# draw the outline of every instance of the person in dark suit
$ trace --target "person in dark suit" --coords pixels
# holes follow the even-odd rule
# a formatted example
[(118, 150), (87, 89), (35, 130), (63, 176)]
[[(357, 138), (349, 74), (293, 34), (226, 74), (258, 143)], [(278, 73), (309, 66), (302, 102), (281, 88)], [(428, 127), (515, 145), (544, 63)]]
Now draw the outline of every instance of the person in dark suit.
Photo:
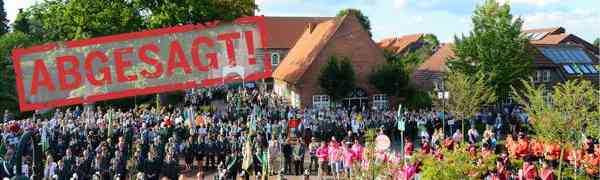
[(285, 174), (291, 174), (292, 158), (292, 148), (290, 143), (290, 139), (289, 139), (283, 143), (282, 146), (282, 151), (284, 158), (283, 165)]

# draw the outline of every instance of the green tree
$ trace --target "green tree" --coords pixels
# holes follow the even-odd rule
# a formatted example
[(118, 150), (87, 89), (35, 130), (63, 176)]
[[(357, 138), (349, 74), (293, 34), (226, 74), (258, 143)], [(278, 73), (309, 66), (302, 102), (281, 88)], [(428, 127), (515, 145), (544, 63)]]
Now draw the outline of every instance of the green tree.
[(369, 76), (369, 83), (375, 87), (379, 91), (388, 95), (393, 96), (399, 95), (399, 92), (408, 88), (409, 82), (410, 80), (407, 73), (406, 73), (402, 64), (398, 63), (387, 63), (376, 68)]
[(556, 85), (551, 93), (546, 93), (546, 87), (542, 85), (535, 85), (530, 81), (522, 80), (523, 87), (520, 92), (513, 87), (513, 93), (518, 103), (524, 106), (524, 111), (530, 116), (532, 129), (536, 137), (546, 142), (560, 144), (561, 148), (561, 153), (559, 161), (559, 180), (562, 176), (562, 166), (563, 162), (562, 158), (564, 153), (565, 147), (573, 147), (576, 149), (582, 148), (579, 146), (582, 141), (582, 134), (588, 134), (588, 130), (593, 131), (592, 135), (599, 129), (589, 129), (588, 124), (597, 127), (597, 120), (599, 112), (598, 92), (594, 88), (590, 82), (586, 80), (572, 80)]
[(359, 166), (355, 166), (354, 171), (353, 178), (361, 180), (383, 179), (390, 178), (388, 173), (390, 168), (401, 168), (403, 163), (399, 164), (387, 163), (383, 163), (377, 159), (376, 139), (378, 134), (376, 129), (367, 129), (364, 136), (365, 143), (364, 156), (365, 160), (367, 161), (369, 165), (367, 169), (364, 169)]
[(458, 120), (462, 121), (462, 128), (463, 134), (465, 129), (465, 120), (474, 116), (476, 113), (481, 111), (483, 106), (493, 103), (496, 97), (493, 89), (485, 83), (489, 81), (483, 72), (478, 72), (473, 76), (469, 76), (461, 72), (449, 71), (446, 87), (449, 93), (448, 102), (448, 110), (453, 113)]
[(8, 27), (9, 20), (7, 18), (7, 14), (4, 8), (4, 0), (0, 0), (0, 35), (1, 35), (5, 34), (9, 32), (9, 25)]
[(600, 46), (600, 38), (596, 38), (593, 43), (596, 48), (599, 48)]
[(19, 11), (15, 20), (12, 26), (14, 31), (19, 31), (25, 33), (30, 33), (30, 26), (29, 21), (27, 15), (23, 9), (19, 9)]
[(423, 34), (422, 40), (424, 43), (425, 44), (414, 52), (421, 58), (424, 62), (424, 60), (429, 58), (432, 54), (433, 55), (440, 45), (439, 42), (438, 37), (433, 34), (425, 34), (424, 36)]
[(531, 74), (533, 62), (533, 57), (528, 46), (529, 41), (521, 32), (523, 21), (521, 18), (515, 18), (511, 15), (510, 6), (506, 3), (502, 5), (495, 0), (486, 0), (483, 5), (478, 5), (472, 17), (473, 27), (468, 36), (455, 37), (455, 45), (453, 49), (456, 58), (448, 63), (450, 70), (464, 73), (471, 76), (480, 71), (485, 73), (488, 77), (487, 85), (493, 87), (496, 93), (497, 99), (508, 97), (510, 90), (510, 86), (519, 82), (519, 80), (527, 77)]
[(339, 17), (347, 15), (352, 15), (356, 17), (359, 21), (362, 26), (369, 34), (369, 36), (372, 36), (371, 30), (371, 26), (370, 22), (369, 17), (363, 14), (359, 9), (349, 8), (347, 9), (342, 10), (336, 15)]
[(321, 69), (321, 73), (319, 77), (319, 82), (320, 86), (324, 93), (330, 96), (335, 100), (339, 100), (349, 94), (355, 86), (355, 76), (353, 68), (349, 58), (345, 57), (340, 60), (335, 56), (331, 56), (328, 61), (326, 65)]
[(153, 28), (166, 27), (184, 24), (195, 23), (203, 23), (217, 20), (224, 21), (230, 21), (242, 16), (246, 16), (253, 15), (256, 10), (258, 10), (258, 7), (253, 0), (204, 0), (200, 1), (196, 0), (172, 1), (156, 0), (134, 0), (137, 5), (143, 13), (148, 27)]
[(126, 0), (106, 1), (80, 0), (62, 1), (56, 0), (52, 1), (46, 1), (28, 8), (26, 13), (29, 23), (38, 22), (44, 31), (40, 34), (33, 34), (44, 40), (53, 41), (81, 39), (142, 30), (143, 26), (142, 16), (132, 2)]
[(24, 33), (20, 32), (11, 32), (0, 36), (0, 88), (0, 103), (0, 109), (7, 109), (17, 113), (18, 107), (18, 102), (16, 89), (15, 84), (15, 77), (14, 70), (11, 58), (12, 57), (11, 53), (13, 48), (26, 47), (32, 45), (36, 42), (32, 37)]
[(496, 157), (493, 155), (481, 160), (484, 162), (480, 165), (473, 163), (474, 160), (467, 150), (468, 149), (466, 144), (459, 144), (452, 150), (442, 148), (443, 159), (439, 160), (432, 156), (423, 156), (417, 158), (421, 158), (423, 163), (422, 168), (422, 178), (425, 179), (483, 179), (487, 171), (495, 168), (495, 163)]

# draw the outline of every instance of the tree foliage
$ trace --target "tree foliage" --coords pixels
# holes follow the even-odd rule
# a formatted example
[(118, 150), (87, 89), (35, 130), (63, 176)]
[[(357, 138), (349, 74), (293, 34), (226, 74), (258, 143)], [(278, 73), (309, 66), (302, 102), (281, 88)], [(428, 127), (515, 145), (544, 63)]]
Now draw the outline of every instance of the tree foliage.
[(390, 163), (383, 163), (377, 160), (377, 156), (376, 143), (377, 133), (376, 129), (367, 129), (365, 135), (365, 148), (364, 157), (369, 164), (367, 169), (364, 169), (359, 166), (357, 166), (353, 169), (355, 173), (353, 177), (360, 180), (381, 179), (386, 176), (386, 171), (393, 165)]
[(599, 48), (600, 46), (600, 38), (596, 38), (593, 43), (596, 48)]
[(364, 15), (359, 9), (349, 8), (350, 9), (345, 9), (340, 11), (337, 15), (338, 17), (347, 15), (351, 15), (356, 17), (359, 21), (362, 26), (369, 34), (369, 36), (372, 36), (371, 29), (371, 25), (368, 16)]
[(419, 66), (435, 52), (439, 46), (439, 41), (434, 34), (425, 34), (422, 38), (422, 46), (421, 46), (413, 51), (400, 54), (396, 52), (392, 49), (384, 49), (384, 56), (388, 63), (396, 63), (404, 67), (405, 71), (409, 74), (414, 73)]
[[(522, 81), (523, 88), (520, 92), (513, 88), (513, 93), (518, 103), (524, 106), (524, 110), (530, 118), (532, 129), (537, 138), (549, 143), (556, 143), (561, 145), (561, 158), (566, 147), (571, 147), (580, 148), (579, 145), (584, 137), (581, 135), (589, 135), (598, 138), (598, 132), (600, 113), (600, 102), (598, 102), (599, 93), (589, 81), (585, 80), (570, 80), (554, 86), (552, 93), (548, 93), (545, 86), (541, 85), (536, 85), (532, 82)], [(559, 161), (559, 176), (562, 176), (562, 157)]]
[(31, 25), (39, 26), (40, 31), (31, 31), (32, 35), (48, 41), (57, 41), (89, 38), (125, 32), (137, 31), (143, 29), (142, 22), (142, 17), (137, 9), (132, 2), (126, 0), (104, 1), (82, 0), (76, 0), (64, 1), (57, 0), (53, 1), (44, 1), (43, 3), (37, 4), (27, 9), (26, 12), (21, 13), (29, 24), (29, 29), (31, 30)]
[(433, 101), (432, 97), (429, 93), (421, 91), (415, 90), (413, 90), (407, 98), (405, 104), (407, 109), (412, 110), (427, 109), (433, 106)]
[[(473, 77), (461, 72), (451, 71), (448, 75), (448, 79), (445, 86), (449, 93), (448, 101), (447, 102), (449, 111), (453, 113), (457, 118), (457, 120), (465, 120), (466, 118), (470, 118), (476, 115), (476, 113), (481, 111), (483, 106), (493, 103), (495, 100), (495, 93), (493, 89), (486, 84), (488, 80), (483, 72), (478, 72)], [(463, 123), (463, 132), (465, 123)]]
[(409, 84), (408, 84), (410, 80), (403, 66), (399, 63), (387, 63), (376, 68), (369, 76), (369, 83), (375, 87), (375, 88), (381, 92), (392, 96), (399, 95), (400, 92), (407, 89)]
[[(523, 81), (523, 91), (518, 91), (513, 88), (513, 93), (518, 103), (524, 106), (524, 109), (528, 114), (531, 119), (532, 128), (537, 137), (547, 142), (559, 143), (565, 145), (580, 142), (581, 134), (587, 132), (586, 125), (593, 124), (597, 121), (598, 111), (598, 93), (589, 81), (585, 80), (570, 80), (556, 85), (551, 93), (547, 93), (546, 88), (542, 85), (535, 85), (531, 82)], [(549, 100), (546, 96), (550, 96)]]
[(19, 31), (23, 33), (30, 33), (30, 26), (29, 21), (27, 17), (27, 14), (22, 10), (24, 9), (19, 9), (19, 11), (13, 24), (12, 24), (14, 31)]
[(37, 42), (28, 35), (24, 33), (20, 32), (11, 32), (0, 36), (0, 88), (0, 103), (0, 109), (7, 109), (16, 112), (18, 103), (16, 88), (15, 85), (16, 82), (15, 77), (14, 70), (11, 58), (11, 49), (21, 47), (27, 47)]
[(456, 58), (448, 62), (450, 70), (464, 73), (471, 76), (479, 72), (485, 72), (488, 77), (487, 85), (493, 87), (498, 98), (506, 97), (510, 91), (510, 86), (529, 76), (532, 70), (533, 58), (528, 46), (529, 41), (521, 32), (523, 21), (521, 18), (515, 18), (511, 15), (509, 3), (501, 5), (495, 0), (486, 0), (483, 5), (478, 5), (472, 17), (473, 27), (468, 36), (455, 37), (455, 44), (453, 48)]
[(428, 59), (431, 55), (433, 55), (440, 45), (440, 43), (436, 35), (432, 34), (424, 34), (422, 38), (422, 40), (424, 43), (424, 45), (420, 48), (415, 51), (415, 52), (418, 56), (424, 60)]
[(422, 173), (422, 178), (425, 179), (483, 179), (486, 172), (495, 167), (495, 163), (496, 157), (492, 155), (484, 158), (481, 165), (476, 164), (467, 150), (467, 145), (463, 144), (459, 144), (454, 150), (442, 149), (443, 159), (439, 160), (432, 156), (424, 156), (419, 158), (423, 158)]
[(9, 20), (7, 18), (7, 14), (4, 8), (4, 0), (0, 0), (0, 35), (1, 35), (5, 34), (9, 32), (9, 25), (8, 27)]
[(339, 100), (349, 94), (355, 86), (355, 73), (349, 58), (345, 57), (338, 61), (338, 57), (331, 56), (328, 61), (326, 65), (321, 69), (321, 73), (319, 77), (319, 82), (320, 86), (324, 93), (330, 96), (335, 100)]
[(233, 20), (241, 16), (253, 15), (258, 8), (254, 1), (255, 0), (204, 0), (200, 1), (196, 0), (192, 0), (174, 1), (170, 0), (166, 1), (162, 0), (134, 0), (134, 4), (138, 6), (144, 17), (147, 27), (152, 28), (158, 28), (193, 23), (203, 23), (217, 20), (224, 21), (228, 21)]

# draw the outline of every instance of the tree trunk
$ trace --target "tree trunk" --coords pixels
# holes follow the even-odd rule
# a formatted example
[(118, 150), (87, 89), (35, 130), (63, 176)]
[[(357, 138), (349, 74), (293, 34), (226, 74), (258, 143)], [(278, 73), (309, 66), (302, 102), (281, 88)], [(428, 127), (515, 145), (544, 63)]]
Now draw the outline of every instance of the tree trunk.
[(563, 157), (564, 153), (564, 149), (561, 145), (561, 150), (559, 160), (559, 167), (558, 172), (559, 170), (558, 180), (562, 180), (562, 169)]

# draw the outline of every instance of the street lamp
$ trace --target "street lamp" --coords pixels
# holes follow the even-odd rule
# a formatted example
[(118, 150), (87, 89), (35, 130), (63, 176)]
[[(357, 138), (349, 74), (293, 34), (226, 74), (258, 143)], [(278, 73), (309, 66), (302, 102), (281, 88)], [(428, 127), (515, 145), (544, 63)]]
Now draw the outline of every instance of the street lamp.
[(445, 138), (445, 123), (446, 113), (445, 111), (446, 101), (449, 97), (449, 93), (445, 88), (444, 79), (441, 79), (441, 84), (438, 86), (437, 84), (434, 90), (437, 94), (437, 98), (441, 100), (442, 100), (442, 111), (440, 120), (442, 121), (442, 130)]

